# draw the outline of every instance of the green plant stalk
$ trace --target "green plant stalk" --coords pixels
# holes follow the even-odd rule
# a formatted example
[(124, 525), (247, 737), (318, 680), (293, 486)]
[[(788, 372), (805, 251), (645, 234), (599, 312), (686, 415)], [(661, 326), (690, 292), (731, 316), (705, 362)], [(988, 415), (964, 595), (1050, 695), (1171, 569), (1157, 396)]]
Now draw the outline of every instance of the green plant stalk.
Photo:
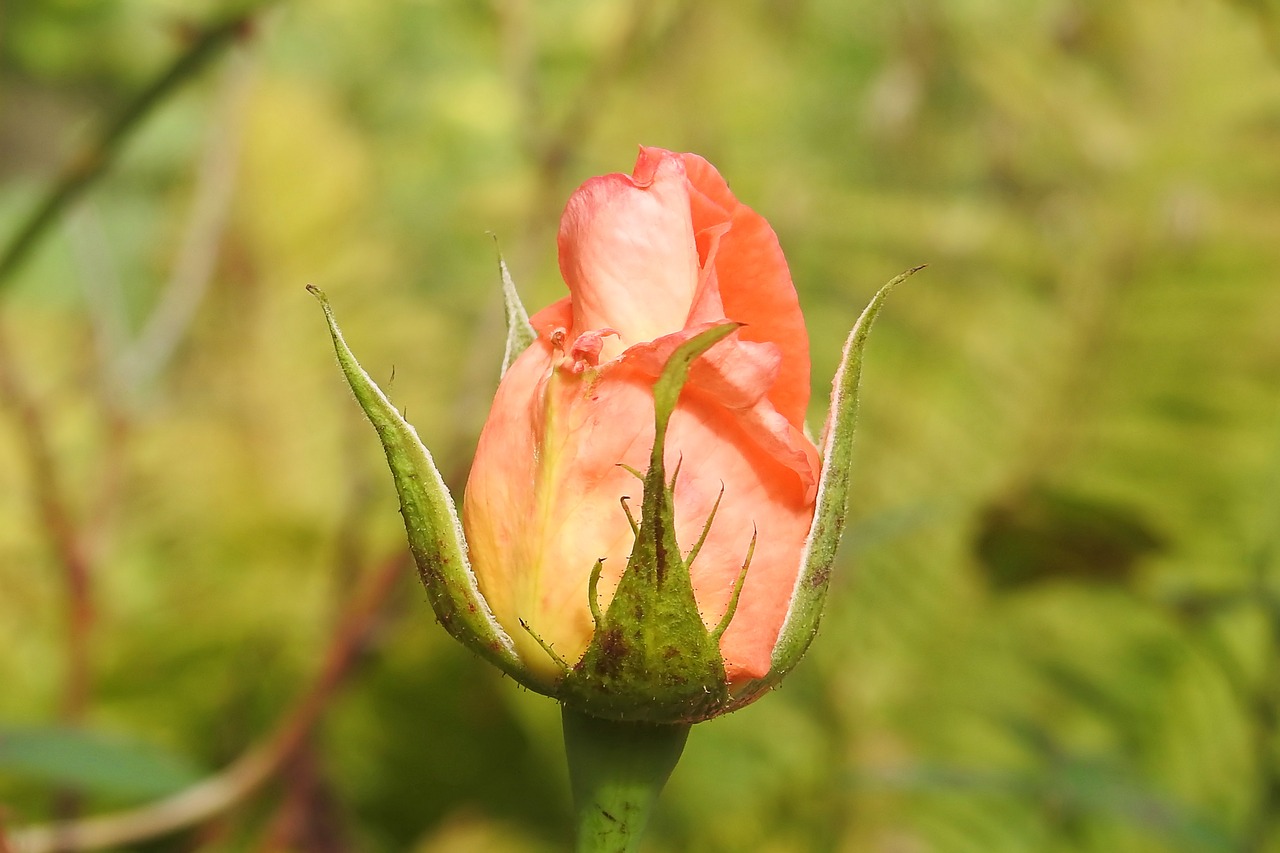
[(0, 251), (0, 292), (5, 287), (24, 260), (62, 213), (112, 165), (128, 136), (161, 104), (184, 83), (194, 76), (236, 39), (248, 34), (253, 16), (275, 0), (266, 0), (194, 30), (186, 49), (113, 117), (104, 126), (97, 136), (84, 145), (67, 163), (40, 200)]
[(660, 793), (681, 755), (688, 737), (690, 725), (670, 725), (617, 721), (593, 717), (562, 706), (562, 719), (571, 786), (576, 811), (577, 853), (631, 853), (638, 850), (643, 832)]

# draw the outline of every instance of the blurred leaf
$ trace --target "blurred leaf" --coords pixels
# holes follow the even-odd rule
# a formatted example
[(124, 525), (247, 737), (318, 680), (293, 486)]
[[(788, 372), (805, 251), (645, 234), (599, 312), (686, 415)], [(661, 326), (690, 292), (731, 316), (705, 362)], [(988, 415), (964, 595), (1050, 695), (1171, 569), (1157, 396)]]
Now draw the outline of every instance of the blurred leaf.
[(895, 507), (876, 512), (866, 517), (850, 522), (844, 536), (844, 547), (850, 554), (859, 554), (885, 546), (901, 538), (914, 534), (927, 527), (940, 521), (950, 514), (947, 508), (934, 503), (918, 503), (910, 505)]
[(148, 798), (169, 794), (195, 783), (201, 776), (199, 769), (188, 760), (153, 745), (96, 732), (53, 727), (0, 727), (0, 773), (33, 777), (52, 784), (125, 797)]
[(1054, 579), (1109, 584), (1128, 584), (1139, 560), (1164, 548), (1164, 539), (1131, 507), (1060, 491), (1040, 485), (990, 504), (982, 511), (974, 548), (993, 585), (1003, 592)]
[(1197, 622), (1259, 602), (1254, 589), (1226, 590), (1205, 590), (1188, 589), (1172, 591), (1158, 599), (1158, 603), (1180, 618), (1190, 622)]
[(1237, 851), (1238, 847), (1233, 838), (1217, 823), (1190, 811), (1183, 806), (1127, 780), (1112, 767), (1080, 759), (1069, 759), (1045, 772), (1021, 772), (925, 763), (897, 768), (862, 771), (852, 775), (851, 784), (867, 790), (889, 790), (924, 793), (982, 793), (1034, 799), (1056, 811), (1081, 815), (1109, 815), (1131, 822), (1176, 844), (1178, 849), (1225, 851)]

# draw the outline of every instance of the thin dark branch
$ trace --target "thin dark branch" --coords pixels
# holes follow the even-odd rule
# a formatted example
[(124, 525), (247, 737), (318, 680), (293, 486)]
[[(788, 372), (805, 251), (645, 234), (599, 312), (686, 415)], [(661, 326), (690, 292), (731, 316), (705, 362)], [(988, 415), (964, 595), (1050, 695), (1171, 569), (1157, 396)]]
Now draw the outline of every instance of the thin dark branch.
[(9, 843), (13, 853), (60, 853), (116, 847), (154, 838), (202, 823), (244, 801), (298, 753), (343, 679), (350, 673), (397, 581), (407, 575), (409, 560), (406, 553), (398, 553), (365, 572), (364, 579), (343, 616), (326, 653), (324, 664), (309, 687), (283, 716), (272, 734), (246, 751), (223, 771), (177, 794), (135, 809), (81, 820), (16, 829), (10, 833)]
[(0, 293), (12, 279), (14, 273), (67, 207), (111, 167), (128, 137), (148, 116), (183, 84), (192, 78), (234, 41), (250, 32), (254, 16), (274, 0), (266, 0), (247, 9), (236, 12), (191, 31), (188, 47), (167, 67), (105, 124), (99, 133), (72, 156), (46, 192), (0, 252)]

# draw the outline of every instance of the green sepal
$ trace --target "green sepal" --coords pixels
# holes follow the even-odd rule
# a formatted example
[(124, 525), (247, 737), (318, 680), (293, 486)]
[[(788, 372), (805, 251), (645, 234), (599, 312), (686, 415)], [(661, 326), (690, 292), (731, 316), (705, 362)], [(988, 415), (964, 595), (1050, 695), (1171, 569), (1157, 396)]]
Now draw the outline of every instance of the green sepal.
[(359, 364), (343, 338), (325, 294), (311, 284), (307, 288), (323, 308), (341, 369), (365, 414), (374, 427), (383, 446), (399, 499), (410, 548), (432, 607), (440, 624), (453, 636), (529, 688), (545, 693), (547, 689), (520, 661), (511, 640), (493, 616), (478, 587), (468, 559), (461, 523), (451, 496), (431, 456), (412, 425), (407, 422)]
[(529, 321), (529, 317), (519, 297), (516, 287), (503, 257), (499, 251), (498, 260), (502, 284), (507, 328), (507, 335), (501, 372), (503, 376), (519, 355), (533, 343), (537, 335)]
[(708, 349), (740, 326), (727, 322), (696, 335), (674, 351), (654, 387), (655, 409), (655, 436), (648, 470), (644, 476), (644, 497), (634, 547), (613, 598), (597, 625), (588, 650), (562, 681), (556, 696), (567, 706), (585, 714), (612, 719), (661, 723), (687, 723), (717, 715), (729, 700), (725, 669), (716, 639), (703, 623), (697, 606), (687, 559), (682, 555), (675, 534), (673, 486), (666, 478), (664, 459), (667, 426), (693, 362)]
[(772, 656), (771, 670), (764, 678), (749, 682), (736, 689), (732, 707), (741, 707), (776, 685), (801, 659), (816, 635), (829, 585), (831, 571), (843, 531), (848, 510), (854, 437), (858, 407), (858, 394), (864, 351), (871, 327), (892, 289), (925, 267), (921, 265), (906, 271), (893, 279), (878, 291), (855, 323), (844, 344), (841, 361), (832, 383), (832, 391), (821, 451), (822, 463), (814, 517), (801, 558), (801, 567), (782, 628)]

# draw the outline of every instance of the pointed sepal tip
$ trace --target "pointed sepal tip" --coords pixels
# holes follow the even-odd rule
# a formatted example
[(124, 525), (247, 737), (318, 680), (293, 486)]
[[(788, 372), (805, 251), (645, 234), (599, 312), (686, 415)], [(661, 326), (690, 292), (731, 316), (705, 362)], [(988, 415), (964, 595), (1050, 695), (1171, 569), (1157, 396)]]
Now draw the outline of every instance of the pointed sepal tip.
[(382, 443), (399, 499), (410, 548), (438, 622), (453, 636), (529, 688), (547, 693), (547, 685), (541, 683), (518, 658), (511, 640), (494, 617), (482, 595), (470, 567), (464, 535), (454, 502), (432, 457), (415, 431), (361, 366), (346, 343), (325, 293), (312, 284), (306, 288), (321, 304), (339, 363), (350, 387)]

